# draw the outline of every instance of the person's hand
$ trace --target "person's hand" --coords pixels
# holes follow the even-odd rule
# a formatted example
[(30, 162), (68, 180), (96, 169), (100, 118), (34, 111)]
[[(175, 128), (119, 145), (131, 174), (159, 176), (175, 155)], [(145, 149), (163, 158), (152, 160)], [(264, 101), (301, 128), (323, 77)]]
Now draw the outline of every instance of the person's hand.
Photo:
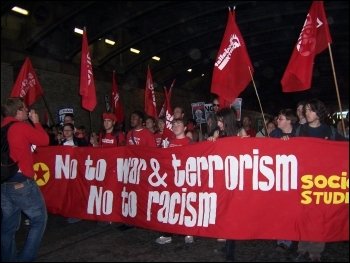
[(97, 134), (93, 132), (94, 133), (91, 133), (90, 141), (91, 145), (96, 146), (98, 145), (97, 136)]
[(206, 139), (209, 141), (214, 141), (212, 142), (216, 141), (216, 138), (214, 136), (211, 136)]

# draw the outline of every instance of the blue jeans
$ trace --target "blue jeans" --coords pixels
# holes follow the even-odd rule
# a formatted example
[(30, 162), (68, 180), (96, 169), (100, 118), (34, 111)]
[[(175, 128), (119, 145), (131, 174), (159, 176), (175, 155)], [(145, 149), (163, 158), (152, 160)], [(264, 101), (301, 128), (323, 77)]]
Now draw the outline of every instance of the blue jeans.
[[(16, 261), (30, 262), (35, 260), (46, 227), (47, 217), (47, 212), (45, 202), (41, 192), (35, 181), (30, 179), (26, 179), (20, 183), (16, 182), (6, 182), (1, 185), (1, 207), (2, 211), (1, 232), (1, 258), (3, 262)], [(21, 218), (21, 212), (25, 213), (30, 221), (30, 228), (23, 248), (17, 253), (15, 238), (16, 233), (20, 226)]]

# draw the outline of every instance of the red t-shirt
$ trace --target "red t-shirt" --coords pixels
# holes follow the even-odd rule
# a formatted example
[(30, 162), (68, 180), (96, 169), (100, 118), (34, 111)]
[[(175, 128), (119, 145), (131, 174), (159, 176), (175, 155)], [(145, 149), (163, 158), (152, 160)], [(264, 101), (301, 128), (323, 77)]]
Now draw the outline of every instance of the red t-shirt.
[(138, 130), (133, 129), (128, 132), (126, 140), (127, 145), (138, 145), (145, 146), (156, 147), (156, 144), (154, 134), (147, 129), (146, 128), (142, 128)]
[(125, 136), (123, 132), (119, 132), (117, 136), (116, 135), (112, 133), (100, 134), (100, 145), (103, 147), (107, 147), (116, 146), (125, 145)]
[(182, 146), (189, 145), (191, 143), (191, 139), (188, 137), (183, 137), (185, 138), (177, 139), (178, 138), (172, 139), (170, 140), (169, 147), (173, 147)]

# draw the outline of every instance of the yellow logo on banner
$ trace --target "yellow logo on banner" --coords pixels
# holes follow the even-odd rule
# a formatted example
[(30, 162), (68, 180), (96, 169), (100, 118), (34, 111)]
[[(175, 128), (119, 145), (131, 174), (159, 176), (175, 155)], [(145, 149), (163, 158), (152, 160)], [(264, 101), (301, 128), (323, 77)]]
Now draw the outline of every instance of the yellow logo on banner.
[(44, 163), (35, 163), (33, 166), (35, 174), (34, 176), (34, 180), (35, 180), (38, 186), (42, 186), (46, 184), (49, 181), (50, 175), (49, 167)]

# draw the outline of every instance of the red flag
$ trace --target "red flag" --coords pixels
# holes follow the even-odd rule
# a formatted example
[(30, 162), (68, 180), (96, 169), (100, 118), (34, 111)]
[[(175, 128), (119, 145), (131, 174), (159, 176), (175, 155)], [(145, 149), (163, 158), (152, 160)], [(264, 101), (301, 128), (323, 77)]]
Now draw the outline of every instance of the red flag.
[(221, 104), (231, 104), (247, 86), (251, 80), (249, 69), (250, 67), (253, 73), (253, 69), (245, 44), (235, 20), (235, 12), (229, 10), (227, 25), (215, 63), (213, 73), (211, 88), (211, 92), (217, 94), (219, 97)]
[(328, 44), (332, 42), (324, 9), (323, 2), (319, 1), (314, 1), (311, 6), (309, 13), (307, 15), (304, 25), (290, 60), (281, 81), (283, 92), (294, 92), (306, 90), (311, 88), (311, 84), (314, 60), (315, 56), (327, 48)]
[[(162, 107), (160, 111), (158, 116), (161, 117), (166, 115), (167, 105), (166, 96), (168, 96), (169, 104), (170, 104), (171, 97), (172, 91), (172, 89), (175, 83), (175, 78), (172, 83), (168, 92), (167, 91), (166, 87), (164, 87), (165, 95), (165, 99)], [(170, 108), (172, 107), (170, 106), (169, 106)]]
[(28, 56), (25, 60), (14, 85), (11, 92), (11, 97), (20, 97), (24, 98), (26, 105), (30, 106), (37, 101), (38, 98), (43, 95), (43, 91), (33, 67), (31, 62)]
[(115, 75), (115, 71), (113, 71), (112, 89), (111, 96), (111, 100), (110, 105), (111, 103), (112, 112), (114, 112), (117, 120), (120, 123), (124, 121), (124, 114), (123, 107), (121, 103), (120, 96), (118, 89), (118, 88)]
[(86, 30), (84, 28), (83, 35), (82, 46), (81, 59), (81, 63), (80, 86), (80, 92), (79, 92), (82, 97), (82, 107), (90, 112), (93, 111), (97, 103), (96, 98), (96, 94), (92, 67), (91, 58), (88, 45), (87, 36)]
[(156, 102), (155, 98), (153, 82), (150, 69), (148, 66), (146, 85), (145, 90), (145, 98), (144, 102), (145, 112), (148, 116), (153, 116), (151, 117), (157, 118)]
[[(168, 92), (167, 92), (165, 87), (164, 91), (165, 89), (165, 111), (166, 123), (166, 127), (171, 130), (172, 130), (173, 113), (170, 101), (172, 86)], [(175, 79), (173, 82), (174, 83)]]

